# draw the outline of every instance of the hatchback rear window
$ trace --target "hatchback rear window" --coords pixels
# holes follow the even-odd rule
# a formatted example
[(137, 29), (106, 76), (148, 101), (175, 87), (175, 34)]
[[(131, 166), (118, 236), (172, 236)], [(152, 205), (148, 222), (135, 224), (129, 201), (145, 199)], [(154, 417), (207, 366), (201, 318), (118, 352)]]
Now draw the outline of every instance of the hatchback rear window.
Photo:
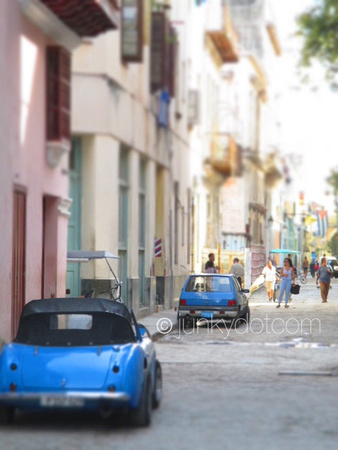
[(214, 276), (197, 276), (195, 277), (191, 277), (186, 287), (185, 291), (188, 292), (231, 292), (230, 278), (226, 277)]

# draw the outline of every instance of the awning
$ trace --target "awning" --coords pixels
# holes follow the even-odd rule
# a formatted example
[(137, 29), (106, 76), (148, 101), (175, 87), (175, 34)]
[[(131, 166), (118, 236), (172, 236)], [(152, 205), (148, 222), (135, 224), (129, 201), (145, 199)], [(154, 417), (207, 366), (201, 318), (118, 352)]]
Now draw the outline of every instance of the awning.
[(117, 29), (119, 25), (120, 13), (117, 8), (117, 4), (112, 0), (39, 0), (44, 4), (69, 28), (75, 33), (81, 37), (94, 37), (108, 30)]
[(271, 249), (269, 253), (280, 254), (300, 254), (300, 251), (291, 250), (287, 249), (273, 249), (272, 251)]
[(94, 259), (119, 259), (119, 256), (114, 255), (109, 252), (105, 251), (96, 251), (76, 250), (72, 250), (67, 252), (67, 262), (87, 262)]

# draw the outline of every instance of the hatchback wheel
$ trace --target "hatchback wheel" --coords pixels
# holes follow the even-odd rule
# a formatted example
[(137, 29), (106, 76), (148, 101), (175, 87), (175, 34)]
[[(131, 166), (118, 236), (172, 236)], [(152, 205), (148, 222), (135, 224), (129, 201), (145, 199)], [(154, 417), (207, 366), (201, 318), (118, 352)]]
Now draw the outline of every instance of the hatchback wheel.
[(242, 320), (241, 318), (237, 318), (231, 321), (231, 328), (236, 329), (240, 324)]
[(187, 322), (185, 318), (183, 317), (178, 317), (178, 323), (180, 330), (182, 330), (186, 328), (187, 324)]
[(249, 325), (250, 321), (250, 309), (248, 308), (245, 314), (243, 321), (246, 325)]

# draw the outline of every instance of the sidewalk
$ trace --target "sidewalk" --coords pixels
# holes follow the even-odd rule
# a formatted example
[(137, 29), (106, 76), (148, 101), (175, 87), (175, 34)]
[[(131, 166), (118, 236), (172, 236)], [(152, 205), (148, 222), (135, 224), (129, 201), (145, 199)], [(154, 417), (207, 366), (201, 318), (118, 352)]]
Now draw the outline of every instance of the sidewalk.
[(176, 312), (173, 307), (172, 309), (167, 309), (143, 318), (138, 321), (140, 323), (144, 325), (148, 330), (153, 340), (156, 340), (163, 336), (167, 334), (172, 330), (177, 328), (178, 324), (177, 319), (177, 310)]

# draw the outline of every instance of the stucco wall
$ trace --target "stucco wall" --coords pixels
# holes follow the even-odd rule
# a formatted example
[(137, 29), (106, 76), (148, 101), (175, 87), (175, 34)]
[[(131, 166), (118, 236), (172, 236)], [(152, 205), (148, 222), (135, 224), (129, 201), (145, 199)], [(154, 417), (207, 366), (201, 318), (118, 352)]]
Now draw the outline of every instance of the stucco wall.
[(22, 15), (19, 1), (3, 0), (0, 4), (0, 17), (6, 18), (6, 24), (0, 26), (0, 53), (6, 57), (0, 59), (0, 77), (2, 81), (0, 88), (0, 159), (0, 220), (3, 228), (0, 237), (1, 258), (0, 271), (2, 301), (0, 303), (0, 324), (1, 336), (6, 339), (10, 338), (12, 298), (12, 261), (13, 193), (17, 187), (26, 192), (26, 245), (25, 302), (41, 297), (43, 233), (43, 199), (46, 195), (55, 200), (54, 212), (55, 222), (51, 231), (55, 236), (55, 262), (51, 268), (46, 264), (45, 280), (49, 287), (48, 294), (59, 296), (64, 295), (65, 289), (67, 223), (67, 214), (60, 213), (59, 208), (60, 200), (68, 197), (68, 178), (61, 165), (54, 169), (48, 167), (46, 160), (46, 127), (45, 123), (46, 111), (45, 61), (46, 45), (51, 44), (45, 36)]

